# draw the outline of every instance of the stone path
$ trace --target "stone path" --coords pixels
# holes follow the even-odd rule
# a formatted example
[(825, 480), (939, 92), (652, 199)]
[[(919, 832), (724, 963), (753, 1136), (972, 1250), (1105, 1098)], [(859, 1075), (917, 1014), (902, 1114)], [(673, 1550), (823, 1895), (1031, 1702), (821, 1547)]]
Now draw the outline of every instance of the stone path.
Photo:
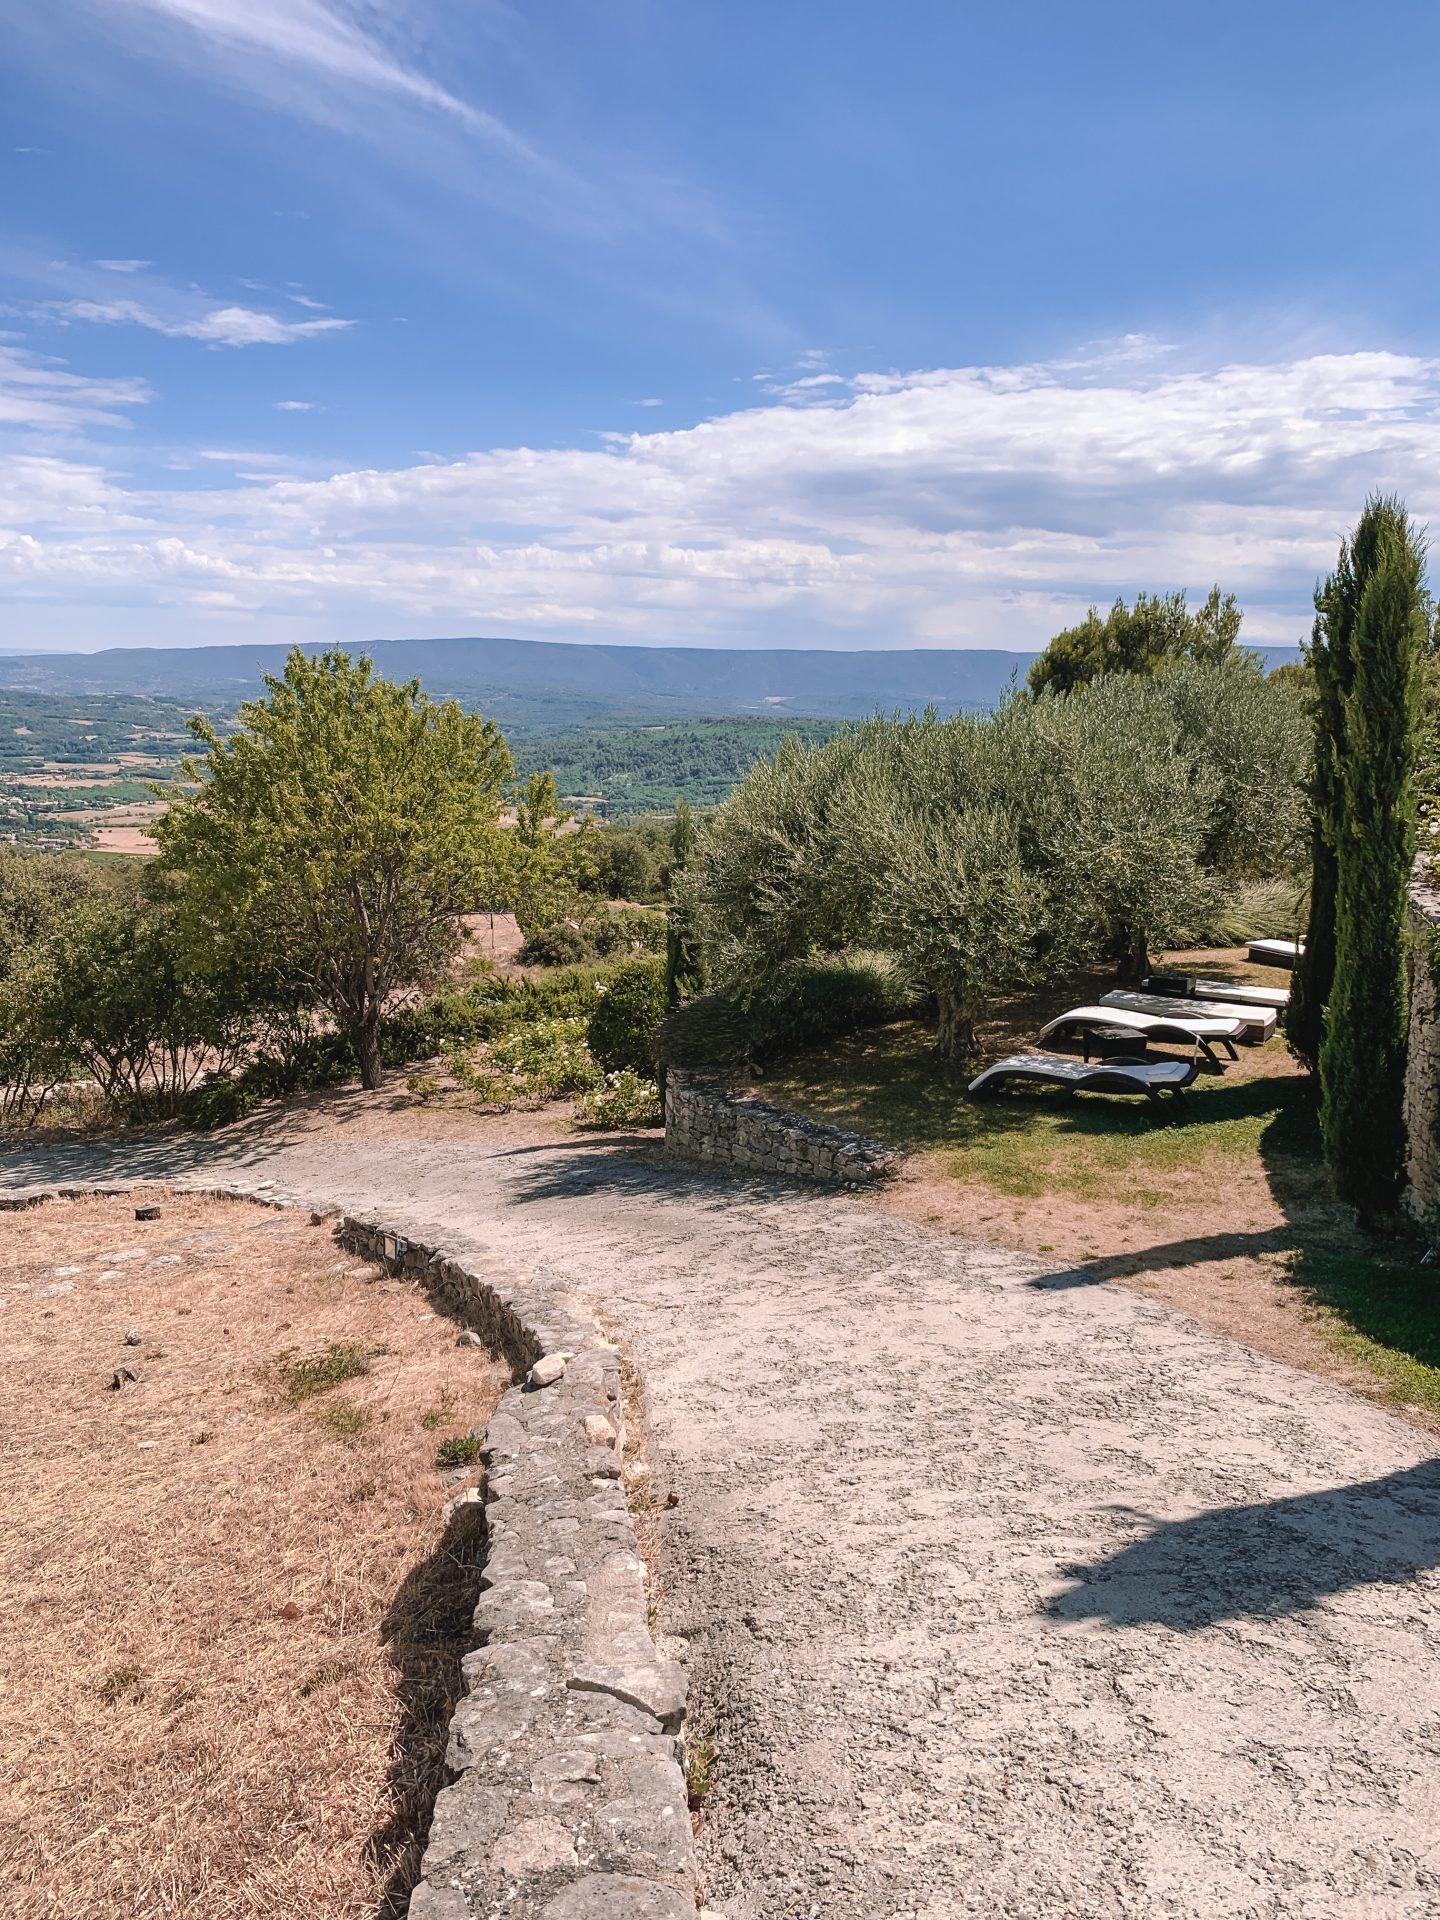
[(1440, 1472), (1417, 1433), (1332, 1385), (1252, 1354), (1131, 1293), (912, 1227), (852, 1200), (725, 1182), (590, 1144), (517, 1148), (324, 1141), (285, 1148), (172, 1147), (11, 1157), (0, 1183), (122, 1173), (162, 1178), (237, 1167), (318, 1199), (442, 1222), (449, 1238), (570, 1276), (617, 1313), (647, 1379), (655, 1450), (680, 1503), (666, 1519), (663, 1629), (687, 1641), (695, 1707), (714, 1722), (721, 1763), (701, 1842), (712, 1904), (732, 1920), (949, 1920), (949, 1916), (1428, 1916), (1440, 1911)]

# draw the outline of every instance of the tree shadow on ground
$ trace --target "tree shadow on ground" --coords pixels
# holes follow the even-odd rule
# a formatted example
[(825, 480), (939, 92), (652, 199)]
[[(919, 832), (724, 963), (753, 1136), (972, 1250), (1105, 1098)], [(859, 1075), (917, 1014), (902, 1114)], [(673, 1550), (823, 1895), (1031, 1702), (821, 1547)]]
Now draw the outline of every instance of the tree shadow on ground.
[(289, 1144), (281, 1137), (268, 1142), (231, 1140), (224, 1136), (176, 1131), (157, 1136), (129, 1135), (32, 1146), (8, 1144), (0, 1156), (0, 1188), (114, 1180), (132, 1184), (166, 1184), (209, 1171), (255, 1172)]
[(1306, 1610), (1327, 1597), (1362, 1586), (1403, 1583), (1440, 1566), (1440, 1461), (1431, 1461), (1374, 1480), (1155, 1524), (1147, 1533), (1099, 1562), (1068, 1570), (1078, 1583), (1049, 1604), (1052, 1617), (1067, 1621), (1093, 1621), (1116, 1628), (1156, 1623), (1184, 1633), (1239, 1618), (1276, 1618)]
[(618, 1140), (610, 1144), (568, 1141), (559, 1152), (555, 1143), (513, 1148), (499, 1155), (516, 1167), (507, 1187), (507, 1202), (518, 1206), (549, 1201), (583, 1200), (597, 1192), (642, 1199), (660, 1209), (679, 1203), (693, 1209), (698, 1205), (720, 1213), (774, 1201), (779, 1192), (791, 1203), (833, 1207), (837, 1196), (834, 1187), (812, 1186), (691, 1165), (668, 1156), (653, 1135), (643, 1146), (635, 1141)]
[(418, 1876), (435, 1798), (445, 1781), (444, 1762), (450, 1719), (463, 1690), (461, 1662), (474, 1640), (472, 1621), (486, 1549), (484, 1510), (478, 1502), (457, 1507), (434, 1551), (407, 1574), (383, 1617), (380, 1630), (396, 1674), (397, 1717), (386, 1790), (387, 1817), (366, 1842), (365, 1855), (386, 1874), (386, 1887), (372, 1920), (403, 1920)]

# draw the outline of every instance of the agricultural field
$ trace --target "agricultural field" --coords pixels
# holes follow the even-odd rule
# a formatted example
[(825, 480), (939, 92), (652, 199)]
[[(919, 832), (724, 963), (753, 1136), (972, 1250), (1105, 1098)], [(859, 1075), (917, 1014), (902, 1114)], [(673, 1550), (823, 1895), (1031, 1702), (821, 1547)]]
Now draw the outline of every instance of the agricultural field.
[(151, 784), (168, 785), (177, 777), (179, 761), (194, 744), (186, 725), (192, 710), (173, 702), (136, 696), (71, 697), (4, 690), (0, 692), (0, 840), (46, 851), (100, 849), (111, 853), (144, 854), (154, 847), (143, 829), (163, 808)]

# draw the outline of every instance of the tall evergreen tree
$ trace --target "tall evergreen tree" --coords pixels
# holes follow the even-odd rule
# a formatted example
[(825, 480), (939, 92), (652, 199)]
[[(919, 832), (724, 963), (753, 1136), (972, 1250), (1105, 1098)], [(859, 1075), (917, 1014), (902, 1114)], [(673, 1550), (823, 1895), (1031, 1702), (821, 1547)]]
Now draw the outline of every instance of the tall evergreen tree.
[[(1312, 827), (1311, 840), (1312, 873), (1308, 927), (1292, 985), (1285, 1027), (1293, 1050), (1311, 1071), (1318, 1073), (1326, 1007), (1334, 979), (1337, 850), (1342, 816), (1346, 702), (1353, 674), (1353, 633), (1359, 590), (1354, 543), (1343, 542), (1337, 566), (1315, 593), (1316, 616), (1307, 660), (1314, 673), (1315, 752), (1311, 788)], [(1368, 507), (1354, 538), (1369, 552), (1372, 510)]]
[(1406, 1046), (1405, 920), (1414, 837), (1418, 672), (1426, 637), (1423, 543), (1395, 497), (1373, 497), (1349, 546), (1355, 594), (1340, 779), (1341, 805), (1335, 868), (1335, 959), (1320, 1055), (1322, 1136), (1338, 1193), (1366, 1219), (1390, 1210), (1400, 1197), (1405, 1147), (1403, 1100)]

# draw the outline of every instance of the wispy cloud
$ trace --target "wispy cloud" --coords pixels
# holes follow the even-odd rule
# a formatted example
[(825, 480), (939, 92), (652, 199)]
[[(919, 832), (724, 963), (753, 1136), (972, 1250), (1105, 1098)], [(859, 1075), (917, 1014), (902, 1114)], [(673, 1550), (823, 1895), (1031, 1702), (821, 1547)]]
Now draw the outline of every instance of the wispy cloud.
[[(73, 516), (53, 478), (46, 526), (31, 526), (22, 490), (0, 537), (0, 585), (12, 601), (154, 608), (156, 631), (193, 638), (195, 618), (225, 609), (289, 622), (285, 630), (320, 638), (368, 632), (481, 631), (667, 642), (1037, 646), (1091, 602), (1144, 587), (1204, 590), (1216, 579), (1242, 596), (1250, 639), (1291, 642), (1307, 629), (1311, 588), (1370, 487), (1398, 487), (1422, 521), (1440, 518), (1440, 360), (1376, 350), (1257, 363), (1189, 364), (1175, 347), (1162, 354), (861, 374), (844, 387), (749, 406), (678, 431), (617, 434), (602, 448), (498, 448), (447, 461), (310, 478), (276, 477), (268, 456), (226, 454), (241, 470), (212, 487), (148, 491), (112, 483), (99, 521), (92, 466), (78, 462)], [(142, 524), (116, 536), (112, 517), (122, 511)]]
[(318, 403), (299, 399), (284, 399), (272, 403), (275, 410), (290, 412), (307, 412), (315, 410)]
[[(188, 31), (203, 48), (208, 62), (218, 53), (240, 57), (231, 75), (263, 93), (266, 73), (278, 63), (333, 85), (401, 96), (463, 123), (467, 129), (523, 153), (527, 144), (498, 118), (466, 102), (386, 46), (376, 30), (385, 20), (385, 9), (325, 5), (322, 0), (104, 0), (111, 14), (143, 17)], [(369, 16), (365, 26), (356, 15)]]
[(142, 404), (150, 397), (145, 383), (137, 379), (98, 379), (72, 373), (62, 361), (36, 355), (15, 345), (0, 343), (0, 427), (26, 430), (74, 432), (93, 426), (124, 426), (127, 411)]
[(136, 274), (151, 267), (153, 262), (142, 259), (99, 259), (94, 263), (97, 267), (109, 272), (123, 274)]
[(141, 327), (170, 337), (194, 339), (215, 347), (243, 347), (257, 345), (283, 345), (321, 334), (348, 329), (355, 323), (347, 319), (331, 318), (293, 322), (262, 311), (234, 305), (214, 308), (189, 317), (163, 313), (132, 300), (72, 300), (52, 303), (45, 310), (60, 321)]
[(636, 400), (633, 404), (638, 407), (645, 408), (655, 408), (664, 404), (663, 399), (656, 397), (647, 397)]

